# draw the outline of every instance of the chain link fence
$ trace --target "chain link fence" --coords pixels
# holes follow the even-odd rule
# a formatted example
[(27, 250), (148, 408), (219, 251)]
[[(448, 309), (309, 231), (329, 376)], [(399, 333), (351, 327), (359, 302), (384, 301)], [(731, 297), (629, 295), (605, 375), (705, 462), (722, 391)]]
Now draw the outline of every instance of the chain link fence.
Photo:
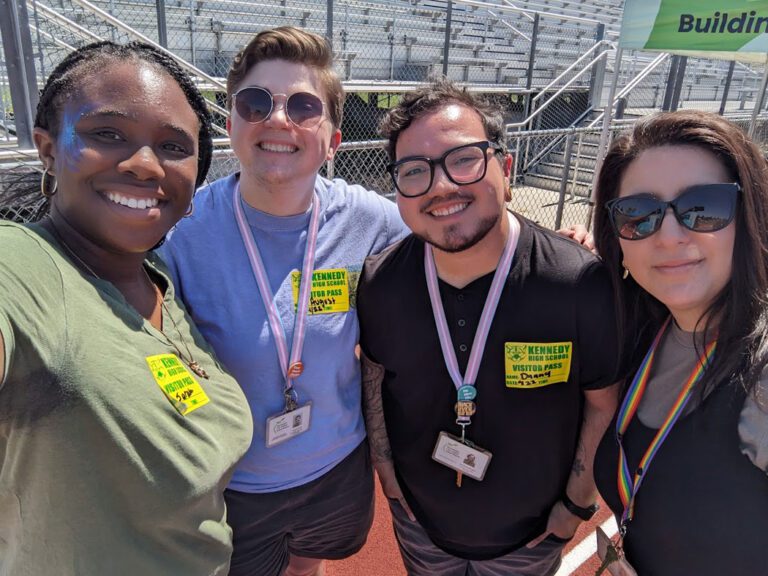
[[(344, 141), (333, 162), (322, 173), (357, 183), (391, 197), (394, 192), (386, 170), (388, 159), (377, 130), (382, 117), (409, 89), (442, 72), (499, 102), (509, 125), (509, 147), (515, 153), (513, 207), (546, 227), (586, 222), (590, 190), (599, 147), (602, 112), (615, 65), (614, 42), (621, 15), (621, 1), (592, 0), (587, 4), (564, 0), (550, 0), (551, 12), (526, 11), (498, 2), (467, 0), (323, 0), (97, 0), (90, 6), (82, 0), (27, 0), (30, 35), (38, 87), (64, 56), (81, 45), (102, 38), (124, 43), (141, 35), (168, 48), (199, 73), (200, 87), (211, 104), (222, 137), (225, 115), (219, 110), (225, 100), (220, 85), (236, 52), (259, 31), (281, 25), (295, 25), (330, 38), (336, 55), (336, 66), (348, 92), (342, 129)], [(763, 68), (707, 59), (688, 59), (684, 67), (670, 56), (661, 58), (651, 72), (644, 72), (660, 55), (627, 50), (620, 63), (615, 117), (630, 121), (664, 107), (692, 107), (717, 110), (720, 106), (746, 126), (759, 89)], [(14, 119), (6, 62), (0, 59), (0, 216), (26, 220), (36, 218), (36, 200), (11, 211), (2, 191), (16, 187), (25, 173), (31, 182), (40, 176), (35, 158), (3, 155), (15, 146)], [(213, 180), (240, 168), (224, 137), (217, 147), (208, 180)], [(768, 132), (763, 121), (755, 132), (755, 138), (768, 143)]]

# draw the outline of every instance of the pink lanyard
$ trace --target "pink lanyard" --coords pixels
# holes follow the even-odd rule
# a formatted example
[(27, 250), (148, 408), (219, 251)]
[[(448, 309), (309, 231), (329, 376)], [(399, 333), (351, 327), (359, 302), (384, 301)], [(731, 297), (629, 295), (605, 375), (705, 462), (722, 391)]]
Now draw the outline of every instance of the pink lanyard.
[(266, 271), (259, 251), (246, 220), (242, 205), (242, 199), (238, 182), (233, 193), (233, 205), (238, 226), (266, 312), (277, 350), (281, 369), (285, 379), (285, 390), (286, 398), (291, 398), (296, 401), (293, 380), (302, 374), (303, 366), (300, 360), (305, 336), (310, 297), (319, 223), (319, 201), (316, 193), (313, 193), (311, 218), (309, 224), (302, 268), (298, 303), (294, 324), (293, 341), (289, 360), (285, 332), (270, 287)]
[[(474, 387), (490, 329), (503, 287), (509, 272), (520, 234), (520, 225), (515, 217), (511, 215), (509, 233), (505, 247), (494, 275), (491, 287), (486, 299), (478, 327), (476, 331), (465, 375), (461, 375), (447, 323), (440, 295), (433, 253), (431, 245), (425, 243), (424, 264), (428, 289), (434, 317), (447, 370), (458, 392), (464, 386)], [(463, 429), (472, 422), (468, 416), (459, 416), (457, 422)]]

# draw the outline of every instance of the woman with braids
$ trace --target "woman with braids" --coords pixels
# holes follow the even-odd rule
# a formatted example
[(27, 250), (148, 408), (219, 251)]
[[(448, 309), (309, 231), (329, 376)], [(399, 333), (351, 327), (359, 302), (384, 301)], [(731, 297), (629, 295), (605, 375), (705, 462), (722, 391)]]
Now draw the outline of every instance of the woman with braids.
[(660, 576), (758, 575), (768, 573), (768, 369), (768, 166), (760, 150), (735, 126), (717, 115), (693, 111), (659, 114), (638, 122), (630, 134), (620, 137), (608, 153), (599, 175), (595, 219), (596, 245), (611, 273), (623, 344), (624, 401), (597, 452), (594, 469), (598, 488), (617, 518), (621, 529), (612, 543), (602, 538), (601, 547), (609, 573)]
[(151, 251), (190, 207), (194, 188), (203, 181), (211, 160), (210, 120), (200, 93), (173, 60), (148, 45), (101, 42), (83, 47), (67, 57), (52, 73), (42, 92), (33, 135), (43, 166), (41, 193), (50, 199), (50, 215), (38, 224), (24, 226), (0, 222), (0, 560), (0, 573), (15, 575), (226, 575), (232, 546), (222, 493), (236, 464), (251, 440), (251, 417), (239, 385), (223, 371), (178, 300), (163, 264)]

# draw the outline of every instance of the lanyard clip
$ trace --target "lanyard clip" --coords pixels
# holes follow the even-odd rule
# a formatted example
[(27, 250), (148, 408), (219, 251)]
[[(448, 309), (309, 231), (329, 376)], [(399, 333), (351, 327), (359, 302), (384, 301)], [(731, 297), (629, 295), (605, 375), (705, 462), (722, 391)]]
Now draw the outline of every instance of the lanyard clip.
[(284, 391), (285, 407), (285, 412), (290, 412), (297, 409), (298, 405), (298, 395), (295, 388), (291, 387), (287, 387)]

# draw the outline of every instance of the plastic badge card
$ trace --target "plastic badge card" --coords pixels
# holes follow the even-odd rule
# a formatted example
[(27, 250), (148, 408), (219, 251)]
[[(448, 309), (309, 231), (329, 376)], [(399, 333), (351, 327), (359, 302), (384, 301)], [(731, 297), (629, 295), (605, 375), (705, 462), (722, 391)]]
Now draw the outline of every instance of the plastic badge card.
[(440, 432), (432, 457), (437, 462), (478, 481), (483, 480), (492, 456), (490, 452), (464, 443), (458, 438), (446, 432)]
[(307, 403), (299, 408), (273, 416), (267, 419), (266, 430), (266, 446), (269, 448), (286, 441), (308, 430), (310, 425), (311, 411), (311, 403)]

